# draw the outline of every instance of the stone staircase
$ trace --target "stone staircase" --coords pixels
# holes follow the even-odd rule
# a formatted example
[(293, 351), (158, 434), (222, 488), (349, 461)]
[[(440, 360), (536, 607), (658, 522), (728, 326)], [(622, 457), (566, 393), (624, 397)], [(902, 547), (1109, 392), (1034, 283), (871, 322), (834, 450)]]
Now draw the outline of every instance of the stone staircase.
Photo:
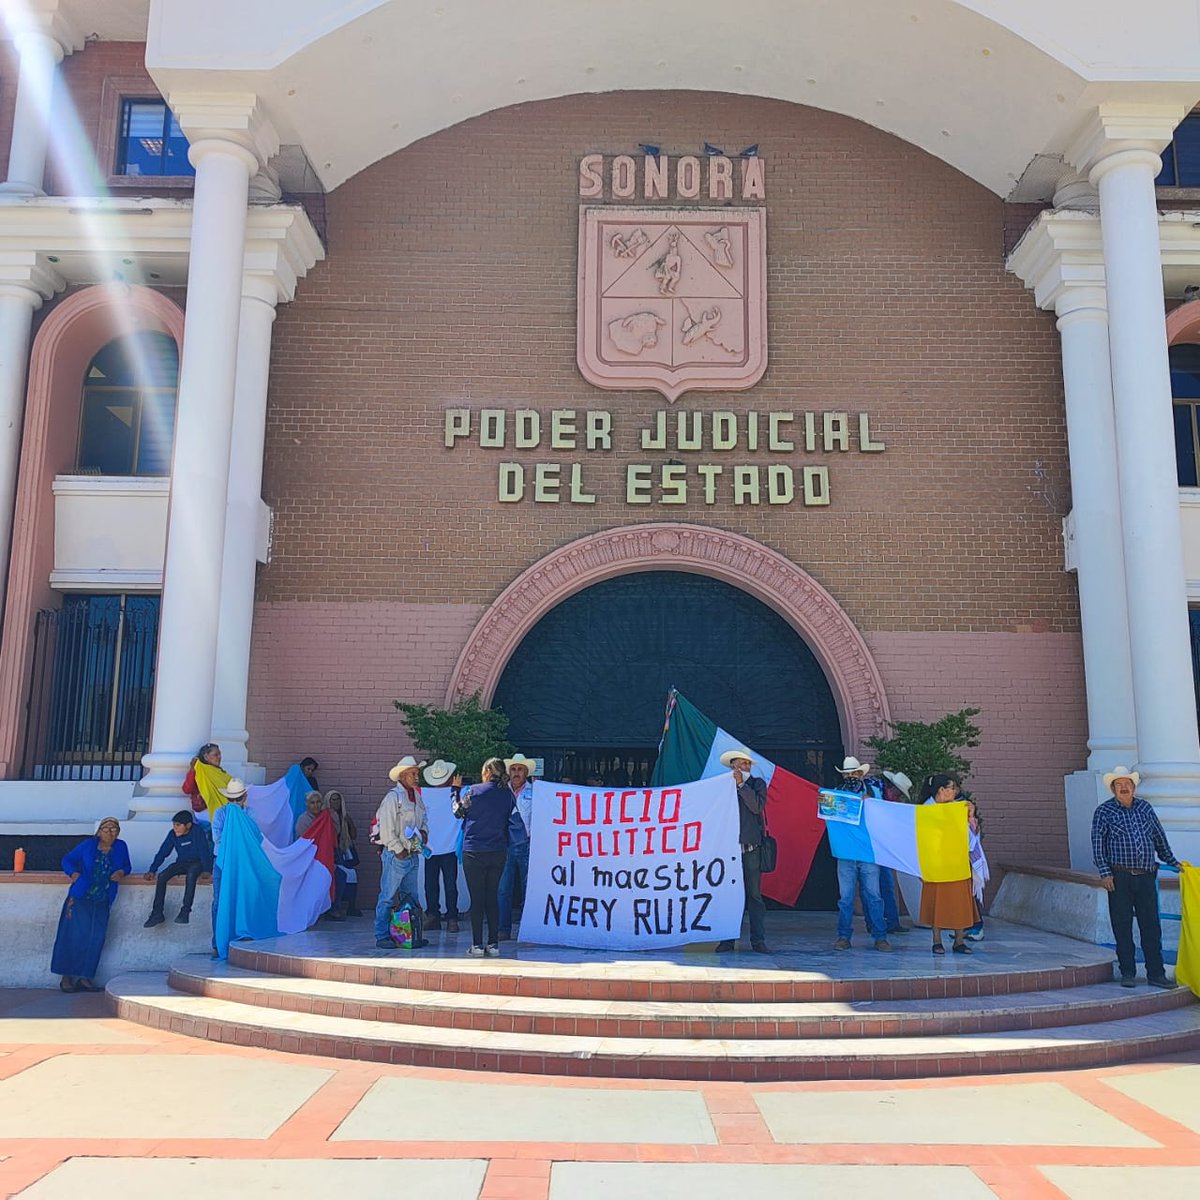
[(798, 948), (771, 961), (748, 955), (674, 954), (671, 961), (626, 960), (544, 951), (484, 960), (462, 958), (448, 945), (443, 956), (371, 953), (324, 933), (232, 946), (228, 964), (193, 955), (178, 962), (168, 975), (123, 975), (107, 986), (118, 1016), (143, 1024), (218, 1041), (300, 1053), (433, 1067), (589, 1076), (756, 1081), (940, 1076), (1094, 1066), (1200, 1048), (1200, 1007), (1186, 990), (1118, 989), (1107, 951), (1023, 929), (1009, 941), (1036, 940), (1043, 953), (1005, 954), (1003, 931), (997, 930), (992, 963), (984, 952), (966, 960), (933, 960), (923, 942), (893, 956)]

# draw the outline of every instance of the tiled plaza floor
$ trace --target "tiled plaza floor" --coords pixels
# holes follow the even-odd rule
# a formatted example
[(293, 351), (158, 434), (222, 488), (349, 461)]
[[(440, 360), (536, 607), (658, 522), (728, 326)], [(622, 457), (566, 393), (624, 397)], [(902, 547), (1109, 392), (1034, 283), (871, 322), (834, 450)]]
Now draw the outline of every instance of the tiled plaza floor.
[(370, 1198), (412, 1194), (447, 1200), (724, 1200), (740, 1194), (763, 1200), (879, 1195), (957, 1200), (1127, 1197), (1136, 1191), (1159, 1200), (1193, 1200), (1200, 1195), (1200, 1056), (1097, 1070), (928, 1081), (749, 1085), (589, 1081), (392, 1067), (213, 1044), (128, 1024), (108, 1017), (104, 997), (0, 990), (0, 1195), (176, 1200), (212, 1195)]

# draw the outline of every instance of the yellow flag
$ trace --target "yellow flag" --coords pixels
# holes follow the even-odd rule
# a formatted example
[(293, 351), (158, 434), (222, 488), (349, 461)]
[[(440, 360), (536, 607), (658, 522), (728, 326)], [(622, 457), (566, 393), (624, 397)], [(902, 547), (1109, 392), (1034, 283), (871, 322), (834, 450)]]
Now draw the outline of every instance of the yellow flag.
[(231, 776), (222, 769), (197, 760), (194, 769), (198, 788), (208, 810), (210, 819), (217, 810), (229, 801), (217, 789), (228, 786)]
[(1176, 983), (1190, 989), (1196, 996), (1200, 998), (1200, 868), (1183, 862), (1180, 880), (1182, 914), (1181, 929), (1176, 969)]
[(967, 805), (962, 802), (920, 805), (915, 810), (916, 845), (921, 877), (924, 881), (937, 883), (971, 879), (969, 850)]

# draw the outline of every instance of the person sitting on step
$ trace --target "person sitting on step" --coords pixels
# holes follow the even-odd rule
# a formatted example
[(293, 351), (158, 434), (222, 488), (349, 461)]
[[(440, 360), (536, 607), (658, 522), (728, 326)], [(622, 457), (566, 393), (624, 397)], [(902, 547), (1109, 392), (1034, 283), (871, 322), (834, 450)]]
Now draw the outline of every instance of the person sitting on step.
[(335, 855), (336, 891), (336, 904), (344, 916), (362, 916), (362, 911), (357, 904), (357, 870), (360, 860), (356, 845), (357, 831), (355, 823), (346, 808), (341, 791), (331, 790), (324, 796), (324, 805), (333, 818), (337, 839)]
[(319, 791), (309, 791), (306, 796), (306, 811), (297, 818), (294, 831), (296, 838), (302, 838), (322, 810), (324, 805), (323, 797)]
[[(144, 928), (151, 928), (163, 923), (166, 887), (170, 880), (180, 875), (185, 875), (183, 899), (175, 923), (188, 925), (198, 879), (212, 870), (212, 852), (206, 832), (198, 828), (190, 811), (181, 810), (172, 817), (172, 830), (167, 834), (155, 855), (144, 878), (147, 882), (156, 881), (156, 885), (151, 914), (144, 924)], [(160, 873), (160, 869), (173, 852), (175, 860)]]

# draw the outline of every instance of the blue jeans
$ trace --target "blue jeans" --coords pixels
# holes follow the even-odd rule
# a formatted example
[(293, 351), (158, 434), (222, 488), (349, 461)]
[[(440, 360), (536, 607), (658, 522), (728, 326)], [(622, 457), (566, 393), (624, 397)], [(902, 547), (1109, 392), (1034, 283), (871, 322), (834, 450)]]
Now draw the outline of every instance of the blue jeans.
[(853, 860), (839, 860), (837, 864), (839, 891), (837, 934), (838, 938), (850, 940), (852, 933), (856, 889), (861, 889), (863, 913), (868, 932), (875, 939), (885, 938), (886, 934), (879, 880), (880, 869), (876, 864)]
[(511, 935), (514, 897), (519, 886), (520, 894), (524, 897), (528, 877), (530, 842), (526, 841), (518, 844), (510, 844), (503, 872), (499, 885), (499, 922), (500, 932)]
[(384, 849), (381, 858), (381, 870), (380, 893), (375, 912), (375, 936), (377, 941), (387, 939), (391, 902), (396, 893), (403, 889), (416, 894), (419, 858), (414, 854), (402, 859), (389, 849)]
[(883, 908), (883, 919), (886, 930), (890, 932), (900, 928), (901, 922), (898, 906), (895, 877), (893, 869), (881, 867), (879, 871), (880, 894)]

